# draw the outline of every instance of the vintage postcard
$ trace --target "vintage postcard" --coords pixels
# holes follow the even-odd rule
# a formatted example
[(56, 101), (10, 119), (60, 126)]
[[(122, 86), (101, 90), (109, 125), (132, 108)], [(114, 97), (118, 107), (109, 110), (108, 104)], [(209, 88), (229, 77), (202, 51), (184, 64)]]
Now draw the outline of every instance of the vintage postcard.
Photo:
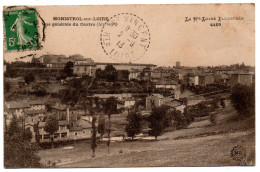
[(216, 4), (150, 5), (98, 5), (52, 6), (3, 6), (4, 92), (3, 132), (4, 138), (4, 168), (38, 168), (113, 167), (193, 167), (216, 166), (255, 166), (255, 4)]

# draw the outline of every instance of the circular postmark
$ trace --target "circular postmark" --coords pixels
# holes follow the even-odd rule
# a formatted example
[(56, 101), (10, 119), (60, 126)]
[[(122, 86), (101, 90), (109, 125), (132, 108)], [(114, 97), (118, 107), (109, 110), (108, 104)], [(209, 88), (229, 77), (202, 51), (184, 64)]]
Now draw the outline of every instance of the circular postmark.
[(105, 54), (117, 61), (124, 62), (132, 62), (137, 60), (141, 58), (145, 54), (148, 49), (150, 45), (151, 37), (149, 29), (147, 25), (143, 19), (136, 15), (131, 13), (120, 13), (110, 18), (108, 22), (104, 24), (101, 31), (100, 38), (101, 45), (103, 50), (104, 50)]
[(234, 160), (238, 161), (242, 161), (246, 156), (246, 152), (245, 148), (239, 145), (236, 145), (236, 147), (235, 145), (231, 151), (231, 156)]

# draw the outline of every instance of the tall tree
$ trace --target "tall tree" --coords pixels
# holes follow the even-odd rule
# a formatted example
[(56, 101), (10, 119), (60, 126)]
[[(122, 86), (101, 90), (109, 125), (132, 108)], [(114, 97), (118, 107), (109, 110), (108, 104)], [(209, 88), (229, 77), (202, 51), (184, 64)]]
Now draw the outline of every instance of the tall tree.
[(165, 120), (167, 109), (167, 107), (163, 106), (159, 106), (161, 107), (155, 108), (153, 109), (151, 114), (148, 118), (149, 126), (150, 129), (149, 134), (150, 136), (154, 136), (156, 141), (157, 139), (157, 137), (163, 134), (165, 129), (167, 126), (165, 124)]
[(109, 149), (110, 145), (110, 141), (111, 127), (111, 115), (115, 113), (117, 113), (117, 101), (115, 97), (109, 97), (104, 103), (104, 114), (105, 112), (108, 116), (109, 123), (108, 126), (108, 143), (107, 141), (108, 152), (110, 151)]
[(135, 135), (140, 133), (141, 131), (141, 123), (142, 119), (141, 114), (135, 111), (136, 112), (130, 112), (127, 116), (127, 120), (128, 122), (125, 129), (128, 136), (132, 138), (132, 140), (134, 139)]
[[(22, 127), (19, 126), (19, 122), (17, 118), (15, 117), (14, 117), (11, 122), (11, 123), (8, 128), (8, 132), (4, 132), (4, 164), (5, 168), (37, 168), (41, 167), (40, 161), (40, 157), (37, 156), (37, 152), (39, 148), (36, 144), (31, 142), (30, 139), (32, 137), (24, 137), (23, 131)], [(31, 132), (27, 130), (29, 135), (31, 135)]]
[(117, 70), (111, 65), (107, 65), (104, 70), (104, 71), (106, 75), (107, 80), (111, 82), (115, 82), (117, 79)]
[(34, 125), (35, 139), (36, 143), (38, 143), (39, 145), (40, 141), (40, 137), (39, 126), (39, 121), (35, 124)]
[(50, 135), (51, 140), (52, 144), (52, 150), (54, 147), (53, 143), (54, 141), (54, 133), (58, 131), (59, 128), (58, 121), (55, 117), (51, 116), (47, 121), (45, 127), (45, 131), (49, 133)]
[(102, 138), (105, 133), (105, 119), (103, 114), (100, 114), (98, 120), (98, 132), (100, 135), (100, 140), (102, 140)]
[(96, 121), (96, 117), (94, 116), (93, 115), (92, 124), (92, 135), (91, 144), (91, 148), (93, 152), (93, 155), (91, 156), (95, 157), (95, 150), (97, 146), (96, 141), (96, 131), (97, 133), (96, 128), (96, 124), (95, 126)]
[(73, 76), (73, 69), (74, 65), (73, 62), (69, 61), (70, 62), (67, 62), (64, 68), (64, 73), (65, 73), (67, 77), (69, 77)]

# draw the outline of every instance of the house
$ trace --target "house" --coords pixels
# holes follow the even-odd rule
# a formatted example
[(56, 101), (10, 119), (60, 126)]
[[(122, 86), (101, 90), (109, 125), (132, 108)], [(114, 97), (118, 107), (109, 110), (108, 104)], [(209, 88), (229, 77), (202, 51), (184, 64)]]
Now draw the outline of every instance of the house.
[(45, 65), (49, 68), (53, 68), (63, 70), (66, 65), (67, 62), (53, 62)]
[(135, 69), (141, 71), (146, 68), (150, 68), (152, 71), (156, 66), (157, 65), (150, 64), (146, 64), (130, 63), (101, 63), (97, 62), (96, 65), (97, 65), (97, 69), (100, 68), (102, 70), (104, 70), (107, 65), (112, 65), (115, 69), (120, 70), (126, 70), (131, 71), (129, 70)]
[(77, 125), (79, 118), (80, 120), (81, 114), (80, 116), (79, 109), (76, 107), (71, 107), (67, 105), (61, 104), (57, 104), (53, 106), (51, 106), (51, 110), (52, 114), (56, 116), (58, 120), (62, 121), (63, 120), (67, 120), (69, 123), (71, 127), (77, 126), (78, 124)]
[(133, 107), (135, 104), (135, 99), (131, 97), (127, 98), (125, 98), (119, 101), (118, 101), (117, 105), (117, 109), (124, 108), (125, 109)]
[(20, 102), (13, 101), (11, 102), (5, 102), (5, 107), (7, 111), (8, 109), (8, 113), (12, 113), (10, 114), (15, 115), (18, 117), (20, 117), (24, 115), (24, 112), (25, 110), (30, 108), (29, 104), (28, 103)]
[[(76, 140), (83, 139), (87, 139), (91, 138), (92, 125), (90, 121), (83, 118), (80, 118), (78, 125), (79, 126), (70, 126), (70, 123), (66, 120), (62, 120), (58, 121), (58, 125), (59, 125), (58, 131), (54, 134), (54, 141)], [(50, 142), (51, 140), (51, 135), (45, 131), (46, 122), (40, 122), (39, 125), (39, 132), (40, 142)], [(31, 132), (32, 130), (33, 136), (32, 141), (35, 141), (35, 136), (36, 134), (33, 128), (34, 127), (30, 127)], [(96, 126), (98, 125), (96, 122)], [(26, 127), (29, 128), (29, 126)]]
[(45, 110), (46, 108), (45, 103), (42, 103), (44, 102), (37, 100), (39, 101), (32, 101), (28, 102), (29, 106), (30, 106), (30, 110)]
[(133, 69), (129, 71), (129, 80), (134, 79), (139, 80), (140, 78), (140, 73), (142, 72), (136, 69)]
[(158, 68), (158, 69), (151, 71), (151, 79), (154, 81), (158, 81), (164, 78), (168, 78), (172, 77), (174, 71), (172, 69), (164, 68)]
[(119, 101), (124, 99), (127, 98), (131, 98), (132, 97), (132, 93), (123, 93), (119, 94), (95, 94), (92, 96), (88, 96), (89, 98), (93, 98), (97, 97), (101, 99), (108, 99), (110, 97), (114, 97), (118, 99), (116, 100), (120, 100)]
[[(92, 134), (92, 123), (88, 120), (83, 119), (85, 118), (81, 118), (79, 122), (79, 126), (75, 127), (70, 127), (69, 132), (70, 130), (69, 135), (69, 139), (71, 140), (86, 139), (91, 138)], [(96, 125), (97, 126), (98, 126), (97, 122)]]
[(221, 74), (219, 75), (224, 74), (230, 74), (228, 75), (235, 73), (235, 71), (231, 69), (217, 69), (216, 74)]
[[(69, 122), (66, 120), (61, 120), (63, 121), (58, 121), (59, 128), (57, 132), (54, 135), (54, 141), (58, 141), (67, 140), (69, 139)], [(39, 132), (40, 142), (50, 142), (50, 138), (51, 138), (50, 134), (45, 131), (46, 122), (40, 122), (38, 128), (39, 126)], [(36, 133), (33, 130), (33, 136), (35, 136)], [(34, 137), (32, 138), (35, 140)]]
[(183, 103), (187, 106), (191, 106), (196, 105), (204, 101), (206, 101), (205, 97), (198, 95), (192, 95), (194, 96), (185, 97), (184, 100), (185, 103)]
[(190, 74), (188, 77), (188, 85), (191, 86), (198, 86), (199, 84), (199, 79), (198, 75)]
[(252, 74), (248, 73), (235, 73), (231, 75), (230, 81), (231, 87), (236, 86), (234, 85), (239, 84), (247, 86), (251, 86), (253, 82)]
[(164, 97), (162, 95), (158, 94), (153, 94), (147, 97), (146, 98), (146, 110), (152, 110), (153, 107), (160, 107), (163, 103), (164, 105)]
[(46, 120), (46, 110), (25, 110), (24, 113), (25, 119), (25, 123), (27, 124), (31, 124), (33, 125), (37, 123), (38, 122), (44, 121), (45, 118)]
[(186, 106), (184, 105), (183, 101), (178, 100), (174, 99), (174, 100), (167, 101), (163, 104), (166, 106), (170, 108), (170, 110), (177, 110), (181, 112), (182, 113), (184, 113), (184, 110)]
[(215, 74), (214, 77), (215, 82), (219, 84), (220, 85), (222, 85), (227, 86), (229, 83), (231, 76), (231, 75), (224, 73), (222, 74)]
[(10, 101), (12, 102), (5, 102), (4, 105), (4, 119), (5, 127), (7, 127), (10, 123), (14, 115), (16, 115), (19, 119), (20, 117), (24, 118), (24, 111), (30, 109), (30, 108), (29, 104), (22, 102)]
[(168, 106), (172, 111), (173, 109), (181, 111), (183, 113), (186, 106), (183, 101), (178, 100), (172, 97), (163, 97), (162, 95), (154, 94), (155, 95), (148, 96), (146, 99), (146, 110), (150, 111), (154, 107), (159, 107), (163, 105)]
[(78, 74), (76, 75), (82, 76), (87, 75), (92, 77), (95, 76), (96, 70), (96, 65), (92, 59), (90, 58), (89, 58), (85, 60), (81, 60), (75, 61), (73, 69), (73, 74)]
[(161, 80), (156, 83), (156, 88), (171, 89), (177, 89), (178, 85), (178, 82), (174, 80)]
[(151, 71), (151, 79), (154, 80), (160, 80), (162, 77), (162, 72), (158, 70), (155, 70)]
[(213, 75), (207, 74), (201, 74), (199, 75), (198, 76), (198, 85), (200, 86), (204, 86), (202, 87), (209, 85), (209, 84), (213, 84), (214, 83), (214, 79)]

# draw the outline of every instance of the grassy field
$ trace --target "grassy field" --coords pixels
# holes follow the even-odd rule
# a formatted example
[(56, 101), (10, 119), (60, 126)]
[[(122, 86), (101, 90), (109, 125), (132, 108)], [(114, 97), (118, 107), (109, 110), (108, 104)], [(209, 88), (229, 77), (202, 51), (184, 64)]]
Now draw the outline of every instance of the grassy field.
[[(158, 141), (152, 140), (138, 140), (130, 142), (112, 142), (110, 148), (109, 154), (105, 142), (99, 142), (96, 151), (96, 156), (92, 158), (92, 152), (89, 141), (85, 141), (78, 143), (72, 144), (73, 149), (64, 149), (64, 147), (54, 149), (42, 150), (39, 153), (42, 163), (47, 163), (49, 160), (57, 163), (57, 167), (133, 167), (156, 166), (226, 166), (249, 165), (254, 165), (255, 134), (254, 129), (254, 118), (242, 119), (238, 119), (235, 111), (229, 106), (225, 110), (220, 110), (217, 116), (217, 124), (214, 126), (209, 125), (208, 119), (192, 123), (191, 126), (186, 129), (179, 130), (165, 133), (164, 135), (160, 136)], [(233, 160), (231, 156), (231, 149), (237, 145), (241, 145), (246, 149), (247, 155), (242, 162)]]

